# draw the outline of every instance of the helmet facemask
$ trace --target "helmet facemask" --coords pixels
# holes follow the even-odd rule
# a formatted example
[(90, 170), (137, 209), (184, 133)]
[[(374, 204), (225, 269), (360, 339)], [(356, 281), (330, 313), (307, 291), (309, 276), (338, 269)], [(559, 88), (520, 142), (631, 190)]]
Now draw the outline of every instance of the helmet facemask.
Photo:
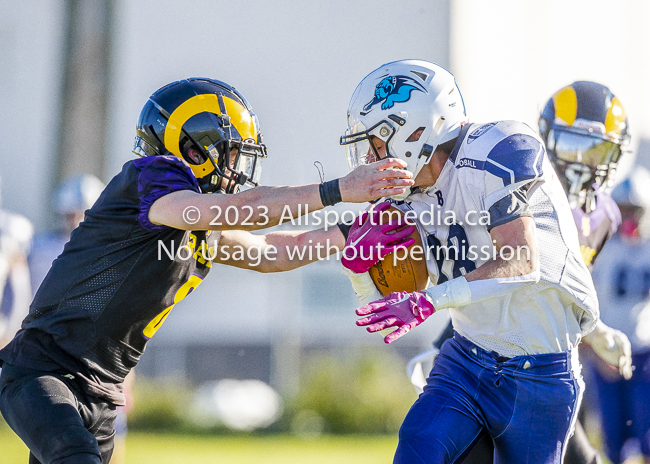
[[(198, 181), (203, 193), (218, 191), (229, 194), (238, 192), (242, 186), (247, 185), (251, 187), (258, 187), (261, 173), (261, 159), (267, 157), (266, 147), (261, 143), (257, 143), (251, 139), (242, 140), (237, 130), (232, 124), (229, 115), (216, 115), (212, 113), (201, 113), (196, 115), (184, 124), (180, 141), (181, 153), (183, 158), (191, 167)], [(191, 148), (194, 155), (190, 156)], [(200, 155), (197, 160), (196, 152)]]
[[(607, 136), (592, 127), (588, 129), (581, 129), (578, 120), (572, 128), (557, 125), (553, 125), (546, 138), (546, 147), (551, 161), (559, 175), (560, 180), (567, 194), (571, 208), (582, 208), (588, 213), (595, 209), (597, 193), (612, 186), (618, 160), (623, 150), (623, 145), (619, 140)], [(593, 127), (599, 123), (587, 122)]]
[(213, 159), (222, 160), (218, 163), (215, 163), (215, 170), (219, 178), (214, 181), (221, 186), (220, 189), (225, 193), (237, 193), (242, 186), (258, 187), (262, 170), (262, 159), (267, 157), (266, 146), (262, 144), (255, 143), (251, 138), (245, 140), (229, 140), (216, 146), (212, 145), (208, 148), (208, 155)]
[[(367, 130), (362, 122), (357, 123), (347, 129), (345, 135), (341, 137), (340, 143), (345, 146), (348, 163), (351, 171), (361, 165), (379, 161), (381, 157), (373, 137), (377, 138), (386, 144), (386, 157), (394, 157), (390, 150), (390, 142), (396, 131), (395, 125), (390, 121), (383, 119)], [(389, 118), (400, 121), (404, 124), (403, 119), (391, 114)]]

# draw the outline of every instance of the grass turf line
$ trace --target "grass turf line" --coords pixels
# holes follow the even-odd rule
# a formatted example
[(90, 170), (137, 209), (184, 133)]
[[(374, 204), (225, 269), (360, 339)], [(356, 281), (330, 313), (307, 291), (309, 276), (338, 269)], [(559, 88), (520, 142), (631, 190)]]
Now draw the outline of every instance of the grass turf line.
[[(397, 436), (323, 436), (317, 439), (307, 440), (285, 435), (273, 436), (234, 437), (220, 436), (210, 437), (182, 436), (170, 434), (152, 434), (131, 432), (127, 437), (127, 455), (126, 464), (168, 464), (183, 462), (191, 462), (195, 464), (231, 464), (258, 464), (262, 461), (266, 464), (283, 464), (294, 462), (309, 464), (374, 464), (391, 463), (397, 442)], [(23, 464), (27, 462), (28, 451), (19, 438), (6, 428), (0, 428), (0, 447), (3, 464)]]

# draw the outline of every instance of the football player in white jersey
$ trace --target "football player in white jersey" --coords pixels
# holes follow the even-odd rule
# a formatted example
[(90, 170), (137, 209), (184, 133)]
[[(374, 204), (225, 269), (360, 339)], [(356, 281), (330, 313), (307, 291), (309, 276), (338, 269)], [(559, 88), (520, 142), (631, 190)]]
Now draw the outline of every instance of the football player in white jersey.
[(95, 176), (88, 174), (78, 174), (65, 179), (57, 188), (53, 196), (52, 208), (56, 215), (57, 227), (53, 230), (49, 230), (35, 235), (31, 252), (28, 258), (31, 278), (32, 291), (35, 294), (50, 268), (53, 262), (62, 252), (65, 244), (69, 241), (72, 231), (83, 221), (85, 211), (91, 208), (105, 187), (104, 183)]
[(33, 227), (30, 221), (23, 216), (0, 209), (0, 348), (9, 342), (19, 328), (22, 320), (28, 313), (31, 296), (30, 277), (27, 258), (31, 245), (33, 233)]
[[(626, 111), (618, 98), (604, 85), (588, 81), (577, 81), (560, 89), (548, 100), (539, 118), (539, 132), (546, 146), (548, 156), (567, 194), (577, 228), (580, 247), (585, 264), (591, 269), (599, 253), (618, 228), (621, 222), (620, 211), (608, 193), (620, 157), (626, 152), (629, 139)], [(621, 376), (628, 379), (632, 376), (630, 342), (624, 333), (608, 326), (599, 320), (595, 329), (583, 339), (606, 364), (618, 370)], [(589, 442), (579, 419), (574, 434), (569, 441), (564, 464), (602, 464), (602, 459), (599, 453)], [(483, 440), (476, 445), (462, 464), (492, 462), (493, 447), (491, 441)]]
[[(343, 139), (352, 167), (389, 156), (404, 160), (417, 179), (409, 194), (397, 198), (404, 209), (413, 211), (424, 232), (429, 274), (434, 286), (420, 292), (394, 294), (358, 309), (359, 323), (372, 332), (395, 327), (395, 331), (384, 338), (388, 344), (426, 320), (434, 312), (448, 307), (456, 334), (444, 344), (426, 386), (402, 424), (395, 463), (455, 462), (481, 433), (488, 433), (495, 443), (495, 462), (561, 462), (577, 414), (583, 387), (575, 346), (594, 328), (598, 317), (598, 305), (590, 275), (582, 260), (571, 211), (561, 185), (546, 156), (544, 145), (535, 132), (523, 123), (508, 121), (468, 124), (463, 101), (453, 76), (440, 66), (425, 61), (408, 60), (385, 64), (364, 78), (352, 96), (348, 114), (349, 129)], [(351, 276), (358, 293), (371, 288), (367, 272)], [(347, 240), (356, 235), (354, 225)]]
[(629, 335), (632, 347), (632, 363), (635, 368), (629, 379), (601, 364), (595, 366), (593, 379), (598, 392), (605, 450), (610, 461), (615, 464), (627, 462), (629, 449), (623, 445), (630, 438), (637, 438), (646, 464), (650, 463), (650, 303), (649, 295), (650, 285), (650, 236), (646, 214), (650, 205), (650, 194), (647, 189), (650, 182), (650, 173), (642, 166), (635, 166), (630, 175), (617, 185), (612, 192), (612, 197), (621, 208), (622, 224), (618, 234), (614, 235), (600, 255), (593, 272), (594, 280), (602, 310), (601, 315), (604, 322)]

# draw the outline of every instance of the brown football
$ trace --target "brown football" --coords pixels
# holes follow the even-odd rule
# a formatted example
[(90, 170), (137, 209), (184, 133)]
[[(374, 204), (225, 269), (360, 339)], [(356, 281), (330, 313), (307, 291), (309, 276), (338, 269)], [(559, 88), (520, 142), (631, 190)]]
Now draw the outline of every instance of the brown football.
[[(404, 291), (411, 292), (425, 289), (428, 281), (428, 275), (422, 240), (416, 227), (410, 237), (416, 241), (408, 249), (408, 254), (403, 250), (397, 250), (397, 260), (394, 253), (389, 254), (372, 267), (369, 271), (371, 278), (381, 293), (385, 296), (392, 292), (400, 292)], [(380, 222), (385, 223), (405, 214), (392, 205), (388, 210), (384, 211), (380, 218)], [(411, 254), (413, 247), (421, 251)]]

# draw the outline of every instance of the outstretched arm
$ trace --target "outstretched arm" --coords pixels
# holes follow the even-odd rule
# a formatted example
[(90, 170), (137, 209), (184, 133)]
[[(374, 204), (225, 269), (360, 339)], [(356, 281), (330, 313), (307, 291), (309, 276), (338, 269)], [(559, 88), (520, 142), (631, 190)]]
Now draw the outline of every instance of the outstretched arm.
[[(164, 225), (183, 230), (258, 230), (279, 224), (283, 218), (295, 217), (299, 215), (299, 208), (304, 214), (305, 206), (312, 212), (323, 208), (318, 184), (301, 186), (273, 187), (258, 187), (234, 195), (201, 194), (188, 190), (176, 191), (161, 197), (152, 204), (148, 214), (149, 221), (156, 225)], [(402, 193), (413, 184), (412, 173), (406, 170), (406, 163), (395, 158), (388, 158), (379, 162), (360, 166), (339, 181), (342, 202), (360, 203)]]
[(216, 257), (214, 262), (265, 273), (286, 271), (298, 268), (342, 250), (345, 245), (345, 239), (337, 226), (309, 231), (280, 231), (262, 235), (255, 234), (245, 231), (223, 231), (220, 239)]

